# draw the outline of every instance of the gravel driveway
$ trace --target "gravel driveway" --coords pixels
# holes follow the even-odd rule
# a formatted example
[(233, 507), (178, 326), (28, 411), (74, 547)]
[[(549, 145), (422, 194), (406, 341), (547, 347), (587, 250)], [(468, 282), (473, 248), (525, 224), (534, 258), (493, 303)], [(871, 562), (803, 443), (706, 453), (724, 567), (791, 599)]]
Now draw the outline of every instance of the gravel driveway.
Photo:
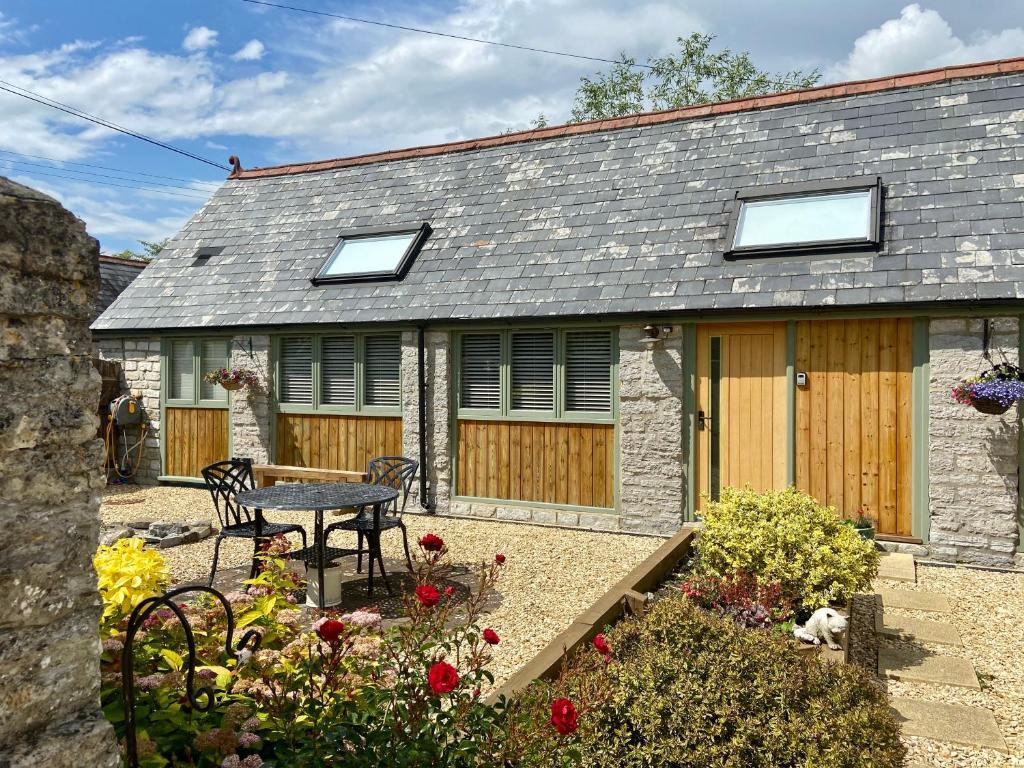
[[(432, 531), (448, 542), (451, 562), (469, 566), (492, 559), (498, 551), (508, 556), (498, 587), (501, 598), (487, 621), (501, 637), (491, 668), (499, 685), (532, 657), (627, 572), (663, 542), (658, 538), (569, 530), (501, 522), (406, 515), (410, 541)], [(172, 487), (113, 486), (105, 492), (100, 514), (106, 524), (137, 520), (188, 521), (209, 520), (214, 510), (207, 490)], [(174, 578), (178, 581), (206, 580), (212, 556), (214, 538), (163, 551)], [(222, 544), (219, 568), (247, 565), (252, 555), (251, 543), (228, 540)], [(401, 536), (396, 532), (383, 536), (384, 556), (396, 560), (401, 558)], [(300, 522), (312, 533), (312, 514), (267, 513), (274, 522)]]

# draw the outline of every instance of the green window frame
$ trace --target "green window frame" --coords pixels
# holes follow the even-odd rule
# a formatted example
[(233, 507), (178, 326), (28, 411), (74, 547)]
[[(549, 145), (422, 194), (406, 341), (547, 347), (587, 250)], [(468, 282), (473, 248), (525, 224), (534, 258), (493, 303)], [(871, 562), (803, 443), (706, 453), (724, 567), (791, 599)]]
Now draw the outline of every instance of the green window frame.
[(574, 328), (521, 328), (494, 330), (464, 331), (457, 334), (453, 367), (457, 418), (535, 421), (557, 421), (591, 423), (615, 423), (617, 416), (618, 341), (616, 329), (604, 327)]
[(203, 382), (203, 376), (207, 373), (230, 365), (231, 339), (224, 337), (171, 337), (163, 339), (161, 360), (163, 404), (173, 407), (227, 408), (229, 403), (229, 392), (219, 385)]
[(284, 334), (273, 338), (275, 403), (277, 411), (287, 413), (318, 413), (360, 415), (402, 415), (401, 364), (402, 350), (401, 333), (336, 331), (331, 332)]

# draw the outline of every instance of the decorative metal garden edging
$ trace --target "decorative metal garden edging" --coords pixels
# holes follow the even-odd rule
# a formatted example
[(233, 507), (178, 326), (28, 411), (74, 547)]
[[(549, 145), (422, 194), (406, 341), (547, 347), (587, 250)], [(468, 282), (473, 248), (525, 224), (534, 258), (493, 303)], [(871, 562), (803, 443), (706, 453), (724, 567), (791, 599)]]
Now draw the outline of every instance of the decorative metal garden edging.
[(225, 653), (236, 660), (243, 650), (255, 651), (260, 645), (261, 637), (256, 630), (250, 630), (243, 635), (236, 647), (232, 647), (235, 621), (231, 607), (224, 595), (212, 587), (196, 585), (179, 587), (168, 591), (161, 595), (148, 598), (138, 604), (129, 617), (122, 655), (122, 692), (125, 714), (125, 736), (126, 760), (129, 768), (138, 768), (137, 736), (136, 731), (135, 700), (134, 640), (138, 631), (153, 612), (162, 607), (169, 609), (178, 619), (183, 629), (188, 650), (185, 662), (186, 678), (185, 684), (188, 701), (193, 709), (200, 712), (207, 712), (214, 706), (217, 690), (209, 685), (194, 690), (197, 659), (194, 635), (187, 617), (176, 601), (180, 595), (196, 592), (206, 593), (217, 599), (224, 608), (226, 617)]

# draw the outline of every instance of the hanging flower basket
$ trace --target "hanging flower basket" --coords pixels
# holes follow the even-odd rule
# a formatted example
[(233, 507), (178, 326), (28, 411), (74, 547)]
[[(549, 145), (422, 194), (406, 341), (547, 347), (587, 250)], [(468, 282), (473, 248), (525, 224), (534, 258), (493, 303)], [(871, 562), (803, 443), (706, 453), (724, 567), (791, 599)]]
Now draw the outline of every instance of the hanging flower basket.
[(220, 368), (204, 375), (204, 382), (218, 384), (228, 391), (236, 391), (244, 387), (251, 391), (258, 391), (260, 384), (259, 376), (254, 372), (245, 368)]
[(965, 379), (952, 389), (951, 395), (954, 401), (975, 408), (978, 412), (991, 415), (1000, 415), (1006, 412), (1010, 407), (1024, 396), (1024, 382), (1020, 368), (1008, 363), (1002, 363), (979, 375)]

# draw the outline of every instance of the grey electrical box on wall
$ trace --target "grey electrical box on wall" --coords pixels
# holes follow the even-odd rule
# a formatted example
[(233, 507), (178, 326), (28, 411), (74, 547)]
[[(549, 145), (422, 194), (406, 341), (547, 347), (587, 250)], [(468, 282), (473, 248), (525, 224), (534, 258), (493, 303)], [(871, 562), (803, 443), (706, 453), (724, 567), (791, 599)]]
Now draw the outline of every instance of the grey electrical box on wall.
[(796, 386), (801, 387), (805, 387), (808, 382), (807, 372), (796, 372)]

